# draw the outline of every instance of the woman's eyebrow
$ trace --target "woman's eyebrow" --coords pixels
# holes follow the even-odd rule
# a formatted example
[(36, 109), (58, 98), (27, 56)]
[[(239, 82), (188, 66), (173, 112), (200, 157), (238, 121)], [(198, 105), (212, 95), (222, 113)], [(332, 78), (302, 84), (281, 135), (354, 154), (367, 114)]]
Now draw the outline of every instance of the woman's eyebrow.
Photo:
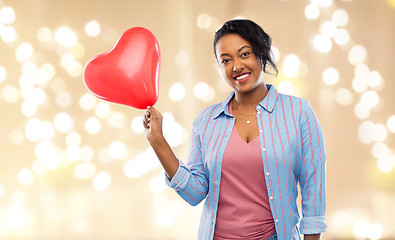
[[(243, 46), (239, 49), (238, 50), (239, 54), (244, 48), (248, 48), (253, 49), (249, 46), (245, 45), (246, 46)], [(228, 56), (231, 54), (225, 53), (224, 53), (220, 55), (220, 57), (224, 56)]]

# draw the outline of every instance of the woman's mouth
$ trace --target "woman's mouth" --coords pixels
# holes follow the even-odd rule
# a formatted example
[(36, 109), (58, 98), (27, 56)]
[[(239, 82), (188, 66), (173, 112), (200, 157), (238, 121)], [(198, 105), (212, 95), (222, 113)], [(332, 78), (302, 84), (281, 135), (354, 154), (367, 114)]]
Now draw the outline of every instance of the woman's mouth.
[(251, 75), (251, 73), (245, 73), (238, 75), (233, 78), (236, 82), (240, 83), (248, 81)]

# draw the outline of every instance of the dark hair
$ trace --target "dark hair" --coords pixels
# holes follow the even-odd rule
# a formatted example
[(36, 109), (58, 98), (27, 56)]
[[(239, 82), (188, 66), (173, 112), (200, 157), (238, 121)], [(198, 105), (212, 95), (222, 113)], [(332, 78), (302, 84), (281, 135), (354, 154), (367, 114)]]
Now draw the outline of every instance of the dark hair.
[(214, 38), (214, 45), (213, 43), (215, 57), (216, 55), (216, 45), (220, 38), (228, 34), (235, 33), (239, 35), (244, 39), (250, 43), (253, 51), (257, 58), (262, 64), (263, 72), (267, 73), (266, 68), (267, 64), (271, 65), (274, 70), (276, 75), (278, 74), (278, 70), (273, 60), (271, 53), (271, 45), (272, 41), (270, 36), (257, 24), (251, 20), (243, 19), (238, 19), (225, 22), (223, 26), (218, 30), (216, 32)]

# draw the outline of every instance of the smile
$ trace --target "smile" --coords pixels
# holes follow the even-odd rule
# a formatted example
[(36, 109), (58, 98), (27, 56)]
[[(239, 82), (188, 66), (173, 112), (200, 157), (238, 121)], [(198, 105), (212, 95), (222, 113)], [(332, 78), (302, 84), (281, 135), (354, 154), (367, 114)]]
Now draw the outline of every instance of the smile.
[(244, 73), (242, 74), (235, 77), (234, 76), (234, 80), (236, 80), (238, 82), (244, 82), (248, 80), (251, 74), (252, 73)]

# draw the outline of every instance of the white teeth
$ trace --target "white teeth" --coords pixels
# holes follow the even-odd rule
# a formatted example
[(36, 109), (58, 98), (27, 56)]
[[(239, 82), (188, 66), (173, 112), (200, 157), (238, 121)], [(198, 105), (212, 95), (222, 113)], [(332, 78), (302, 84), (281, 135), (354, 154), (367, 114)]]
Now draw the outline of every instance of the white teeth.
[(247, 77), (248, 76), (250, 75), (248, 74), (244, 74), (235, 78), (237, 79), (235, 80), (240, 80)]

